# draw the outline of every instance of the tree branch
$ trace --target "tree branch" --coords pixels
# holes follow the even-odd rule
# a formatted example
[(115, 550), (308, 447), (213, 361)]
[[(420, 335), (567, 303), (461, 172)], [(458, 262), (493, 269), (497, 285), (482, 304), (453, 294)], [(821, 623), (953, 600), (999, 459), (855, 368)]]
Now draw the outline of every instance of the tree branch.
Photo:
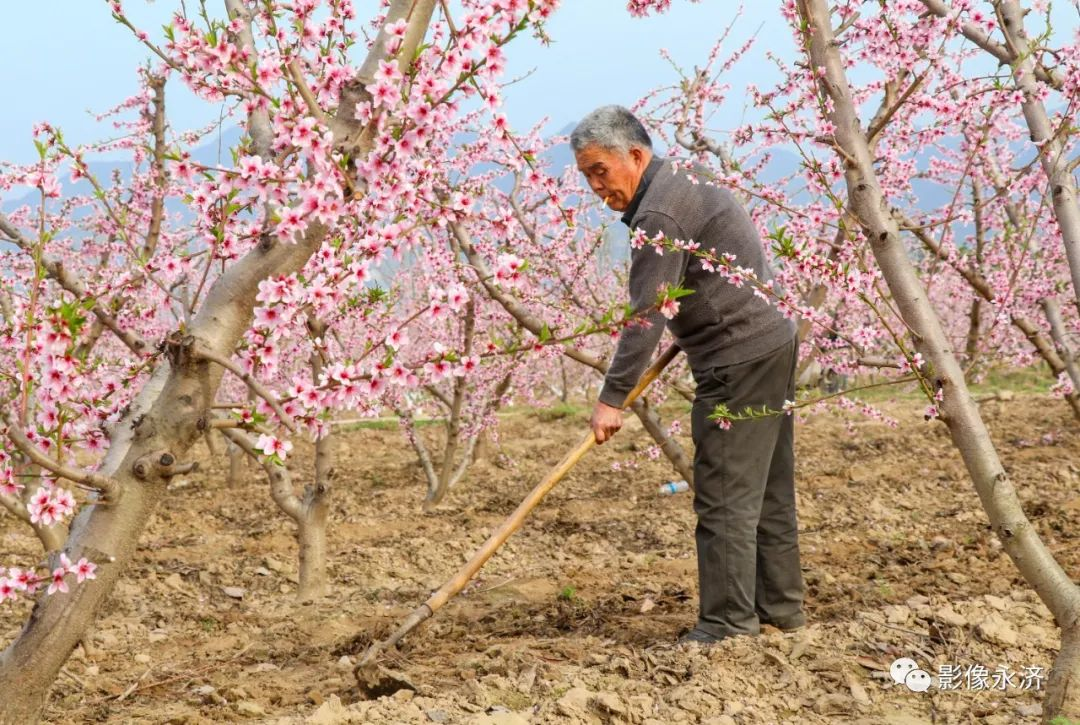
[(427, 448), (415, 427), (411, 411), (395, 406), (394, 410), (396, 414), (409, 431), (407, 438), (417, 454), (428, 483), (429, 495), (438, 488), (439, 478), (435, 471), (432, 459)]
[(290, 472), (286, 466), (273, 464), (264, 456), (260, 455), (250, 437), (239, 430), (225, 428), (220, 431), (230, 440), (261, 465), (269, 479), (272, 498), (282, 511), (298, 522), (302, 517), (302, 507), (300, 499), (296, 496), (292, 483)]
[(304, 79), (302, 72), (297, 63), (295, 57), (287, 63), (286, 67), (301, 96), (308, 108), (310, 113), (323, 125), (328, 124), (328, 117), (325, 112), (319, 105), (312, 91)]
[(231, 372), (247, 385), (249, 389), (266, 402), (274, 411), (280, 420), (291, 432), (296, 433), (298, 429), (294, 419), (286, 413), (274, 393), (231, 360), (204, 347), (197, 347), (191, 352), (194, 357), (201, 358), (219, 365)]
[[(267, 110), (256, 103), (252, 103), (246, 129), (252, 140), (253, 149), (256, 155), (264, 159), (270, 158), (273, 139), (273, 134)], [(244, 0), (225, 0), (225, 4), (228, 15), (231, 20), (240, 19), (241, 27), (237, 34), (238, 44), (254, 58), (257, 54), (252, 29), (252, 17), (251, 12)]]
[(160, 237), (167, 183), (164, 165), (164, 159), (166, 151), (165, 128), (165, 96), (164, 92), (165, 82), (164, 78), (152, 77), (148, 83), (154, 92), (153, 104), (154, 114), (152, 124), (154, 143), (152, 166), (155, 184), (158, 193), (154, 196), (151, 207), (151, 218), (143, 249), (143, 257), (146, 261), (153, 256), (156, 250)]
[[(972, 42), (998, 59), (1000, 63), (1008, 65), (1014, 61), (1016, 56), (1008, 47), (994, 40), (984, 31), (972, 22), (963, 22), (958, 25), (959, 31)], [(1063, 87), (1064, 79), (1061, 74), (1055, 71), (1046, 69), (1040, 65), (1036, 67), (1034, 71), (1037, 78), (1060, 91)], [(953, 11), (943, 0), (920, 0), (932, 14), (942, 18), (950, 17)]]
[(7, 427), (7, 436), (23, 454), (27, 456), (33, 463), (51, 472), (57, 476), (68, 480), (74, 483), (100, 492), (106, 502), (112, 503), (116, 501), (120, 492), (119, 482), (106, 476), (63, 464), (53, 459), (29, 440), (23, 431), (16, 417), (9, 409), (2, 414)]

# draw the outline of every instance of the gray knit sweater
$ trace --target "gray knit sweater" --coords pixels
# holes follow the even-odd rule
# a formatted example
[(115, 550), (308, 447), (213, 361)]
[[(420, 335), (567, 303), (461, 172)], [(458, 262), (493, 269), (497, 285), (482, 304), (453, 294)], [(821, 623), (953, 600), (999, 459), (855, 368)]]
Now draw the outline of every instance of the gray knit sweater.
[[(622, 330), (599, 400), (618, 408), (641, 376), (657, 346), (666, 323), (687, 358), (696, 377), (714, 367), (748, 361), (778, 348), (793, 338), (796, 324), (755, 294), (751, 282), (737, 288), (719, 274), (702, 269), (701, 259), (686, 251), (665, 250), (659, 255), (655, 246), (648, 244), (632, 251), (629, 281), (630, 302), (635, 312), (653, 310), (645, 315), (646, 324), (633, 323)], [(760, 281), (772, 281), (773, 275), (765, 260), (762, 242), (748, 214), (731, 192), (706, 183), (708, 176), (700, 175), (694, 184), (686, 167), (675, 170), (670, 160), (653, 157), (622, 220), (633, 230), (641, 228), (650, 238), (663, 231), (665, 238), (696, 242), (717, 257), (724, 253), (734, 254), (736, 264), (753, 270)], [(666, 285), (680, 285), (695, 292), (681, 298), (679, 312), (669, 322), (657, 309), (658, 292)]]

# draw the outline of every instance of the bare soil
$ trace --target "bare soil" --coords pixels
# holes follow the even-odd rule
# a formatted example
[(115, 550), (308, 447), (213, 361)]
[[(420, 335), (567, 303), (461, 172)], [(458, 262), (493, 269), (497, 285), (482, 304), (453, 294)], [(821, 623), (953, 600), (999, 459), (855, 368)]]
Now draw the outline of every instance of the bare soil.
[[(273, 506), (262, 472), (252, 467), (236, 487), (226, 485), (224, 455), (179, 481), (143, 537), (136, 561), (111, 597), (85, 650), (78, 648), (54, 688), (47, 716), (51, 722), (498, 723), (1010, 723), (1037, 722), (1042, 691), (1019, 687), (1024, 667), (1049, 667), (1060, 640), (1050, 616), (1002, 552), (942, 424), (921, 421), (922, 404), (886, 404), (900, 429), (846, 414), (823, 414), (800, 425), (797, 436), (799, 507), (809, 626), (801, 631), (730, 639), (712, 648), (670, 645), (695, 619), (697, 594), (691, 494), (659, 497), (655, 488), (671, 475), (661, 460), (614, 472), (612, 465), (648, 443), (636, 421), (578, 466), (464, 592), (384, 660), (399, 682), (370, 700), (355, 686), (351, 662), (449, 577), (585, 430), (585, 417), (523, 412), (503, 419), (498, 452), (477, 466), (434, 515), (420, 514), (424, 482), (411, 452), (396, 429), (342, 432), (330, 536), (332, 595), (318, 603), (296, 604), (294, 526)], [(1032, 521), (1067, 571), (1078, 572), (1080, 439), (1063, 403), (1037, 394), (982, 406)], [(1017, 687), (918, 691), (893, 683), (888, 667), (898, 657), (909, 657), (934, 676), (940, 666), (1007, 668)], [(38, 544), (8, 516), (0, 521), (0, 558), (37, 555)], [(0, 609), (0, 644), (15, 636), (30, 607), (25, 603)], [(310, 478), (312, 447), (301, 444), (289, 463), (299, 484)]]

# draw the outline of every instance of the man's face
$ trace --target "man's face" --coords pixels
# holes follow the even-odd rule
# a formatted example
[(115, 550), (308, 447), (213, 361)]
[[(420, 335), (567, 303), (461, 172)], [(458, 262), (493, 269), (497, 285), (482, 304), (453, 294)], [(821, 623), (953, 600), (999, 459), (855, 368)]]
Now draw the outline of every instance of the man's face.
[(646, 149), (633, 147), (626, 153), (589, 144), (575, 154), (578, 168), (584, 175), (591, 189), (602, 199), (606, 199), (607, 206), (614, 211), (623, 211), (629, 206), (643, 173), (651, 158), (651, 152)]

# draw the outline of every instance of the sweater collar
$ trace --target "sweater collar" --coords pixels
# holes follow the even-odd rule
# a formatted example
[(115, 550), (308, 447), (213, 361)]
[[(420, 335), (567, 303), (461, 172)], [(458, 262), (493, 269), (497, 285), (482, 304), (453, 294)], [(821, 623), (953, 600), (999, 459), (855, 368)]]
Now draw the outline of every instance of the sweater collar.
[(654, 154), (643, 173), (633, 197), (620, 220), (629, 227), (649, 186), (662, 164), (662, 161), (659, 156)]

